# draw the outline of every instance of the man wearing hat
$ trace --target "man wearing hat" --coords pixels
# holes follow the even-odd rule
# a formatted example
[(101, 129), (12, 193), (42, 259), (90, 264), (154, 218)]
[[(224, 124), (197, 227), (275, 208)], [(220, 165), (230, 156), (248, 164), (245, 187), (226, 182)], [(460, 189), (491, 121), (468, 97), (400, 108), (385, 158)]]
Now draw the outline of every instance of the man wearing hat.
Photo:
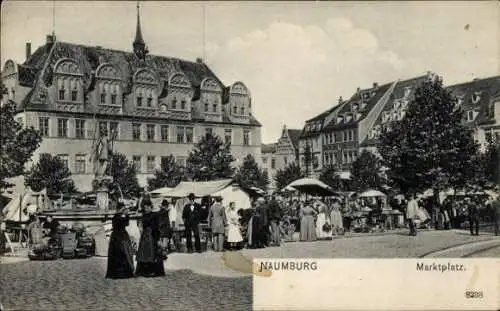
[(195, 202), (195, 196), (192, 192), (188, 196), (189, 201), (184, 207), (182, 215), (185, 227), (186, 243), (187, 250), (191, 253), (193, 251), (192, 244), (192, 235), (194, 235), (195, 243), (195, 248), (197, 252), (201, 252), (200, 234), (199, 229), (199, 225), (201, 217), (201, 209), (198, 203)]
[(465, 198), (465, 202), (467, 209), (468, 213), (469, 227), (471, 235), (479, 235), (479, 211), (476, 203), (472, 201), (470, 197)]

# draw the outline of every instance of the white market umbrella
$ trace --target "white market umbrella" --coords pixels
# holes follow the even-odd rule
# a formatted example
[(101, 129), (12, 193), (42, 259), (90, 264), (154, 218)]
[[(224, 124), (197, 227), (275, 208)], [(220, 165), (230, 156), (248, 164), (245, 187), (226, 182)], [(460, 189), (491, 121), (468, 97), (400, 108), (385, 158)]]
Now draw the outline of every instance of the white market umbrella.
[(311, 178), (301, 178), (290, 183), (287, 187), (291, 187), (301, 192), (307, 193), (307, 194), (324, 196), (335, 195), (337, 194), (333, 189), (321, 181), (317, 179)]
[(358, 197), (386, 197), (386, 196), (383, 192), (376, 190), (369, 190), (364, 192)]

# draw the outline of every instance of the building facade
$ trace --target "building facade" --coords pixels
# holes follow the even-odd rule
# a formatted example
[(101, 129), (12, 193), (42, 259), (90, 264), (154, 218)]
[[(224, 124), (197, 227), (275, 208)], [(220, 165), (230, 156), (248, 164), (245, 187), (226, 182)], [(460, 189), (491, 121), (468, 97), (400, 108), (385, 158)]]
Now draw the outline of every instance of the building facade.
[(276, 185), (275, 178), (277, 171), (282, 169), (291, 164), (298, 161), (299, 157), (299, 137), (302, 130), (296, 129), (289, 129), (284, 125), (281, 135), (277, 142), (272, 144), (263, 144), (261, 149), (262, 157), (262, 166), (264, 171), (268, 173), (270, 182), (269, 187), (270, 190), (276, 190)]
[(251, 94), (243, 82), (236, 82), (229, 86), (224, 85), (200, 58), (194, 62), (167, 57), (150, 55), (143, 40), (138, 13), (136, 35), (133, 45), (133, 52), (120, 51), (57, 41), (54, 35), (47, 36), (47, 43), (31, 54), (31, 46), (27, 44), (26, 61), (21, 65), (9, 60), (5, 63), (2, 73), (2, 81), (9, 91), (5, 99), (14, 101), (18, 106), (16, 120), (39, 130), (43, 137), (43, 142), (33, 156), (32, 163), (36, 162), (41, 152), (57, 155), (66, 162), (78, 189), (82, 191), (90, 190), (94, 173), (89, 158), (93, 142), (98, 135), (111, 135), (115, 137), (112, 149), (123, 154), (137, 167), (139, 183), (143, 186), (165, 156), (173, 154), (179, 164), (184, 165), (193, 146), (202, 135), (209, 132), (216, 134), (231, 145), (232, 154), (236, 158), (235, 165), (239, 165), (247, 154), (251, 154), (257, 159), (261, 159), (261, 124), (253, 117)]
[[(363, 89), (359, 88), (347, 101), (340, 98), (338, 104), (312, 119), (306, 121), (299, 143), (300, 149), (301, 165), (305, 166), (304, 157), (305, 146), (309, 144), (313, 154), (312, 175), (317, 176), (325, 167), (335, 166), (342, 178), (349, 178), (352, 164), (363, 150), (367, 150), (377, 154), (378, 137), (384, 129), (390, 129), (394, 121), (400, 120), (404, 117), (410, 102), (414, 99), (415, 91), (426, 79), (433, 79), (436, 75), (430, 72), (425, 75), (409, 79), (396, 81), (380, 85), (375, 82), (371, 88)], [(464, 110), (464, 117), (463, 122), (474, 130), (474, 137), (483, 150), (490, 139), (500, 141), (500, 76), (475, 80), (445, 87), (457, 100), (457, 105)]]

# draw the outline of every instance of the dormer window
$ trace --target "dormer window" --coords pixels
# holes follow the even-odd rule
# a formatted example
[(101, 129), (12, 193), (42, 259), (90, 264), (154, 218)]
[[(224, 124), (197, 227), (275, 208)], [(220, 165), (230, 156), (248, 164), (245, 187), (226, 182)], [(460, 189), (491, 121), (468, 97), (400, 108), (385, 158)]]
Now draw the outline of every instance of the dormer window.
[(473, 104), (477, 104), (480, 100), (481, 99), (480, 94), (476, 92), (476, 93), (472, 95), (472, 100)]
[(352, 106), (352, 110), (355, 111), (359, 110), (358, 109), (358, 105), (357, 104), (353, 104)]
[(65, 100), (65, 92), (64, 85), (59, 91), (59, 100)]
[(404, 92), (404, 96), (405, 98), (409, 96), (411, 92), (411, 87), (405, 87)]
[(362, 110), (365, 109), (367, 104), (363, 102), (362, 104), (361, 102), (361, 108)]

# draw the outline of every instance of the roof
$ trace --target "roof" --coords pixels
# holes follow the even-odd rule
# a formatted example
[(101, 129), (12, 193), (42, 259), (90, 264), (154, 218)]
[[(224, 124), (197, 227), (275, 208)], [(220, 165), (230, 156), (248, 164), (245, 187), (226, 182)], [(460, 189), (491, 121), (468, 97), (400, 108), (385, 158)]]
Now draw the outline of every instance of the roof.
[(276, 143), (272, 143), (270, 144), (262, 144), (261, 147), (261, 153), (272, 153), (276, 152)]
[(343, 120), (339, 123), (335, 118), (325, 126), (325, 130), (333, 130), (340, 129), (357, 125), (358, 122), (364, 119), (381, 98), (389, 89), (393, 83), (393, 82), (358, 91), (352, 95), (347, 104), (343, 105), (341, 109), (337, 112), (339, 116), (344, 116), (349, 115), (351, 116), (350, 120)]
[[(483, 79), (477, 79), (467, 82), (445, 87), (451, 94), (459, 100), (458, 105), (465, 111), (476, 110), (477, 116), (473, 121), (467, 122), (470, 126), (473, 126), (490, 122), (494, 119), (491, 107), (491, 99), (500, 95), (500, 75)], [(389, 101), (378, 118), (374, 126), (381, 125), (382, 115), (384, 111), (391, 111), (398, 100), (404, 98), (404, 91), (406, 87), (411, 87), (411, 92), (407, 95), (409, 100), (413, 99), (415, 89), (419, 87), (426, 77), (425, 76), (415, 78), (398, 82), (394, 91), (391, 96)], [(361, 146), (375, 146), (378, 142), (377, 138), (364, 139)]]
[(308, 137), (320, 134), (323, 128), (325, 119), (332, 113), (340, 107), (342, 105), (337, 105), (333, 107), (312, 118), (307, 120), (305, 125), (303, 129), (302, 129), (299, 137), (302, 138)]
[[(113, 49), (57, 41), (53, 43), (49, 42), (38, 48), (23, 64), (17, 66), (19, 81), (22, 86), (33, 87), (24, 99), (19, 108), (22, 109), (31, 108), (45, 110), (51, 110), (50, 105), (41, 105), (33, 104), (32, 98), (52, 84), (52, 77), (55, 65), (59, 59), (68, 58), (76, 60), (83, 74), (84, 86), (85, 90), (92, 90), (95, 85), (95, 72), (102, 63), (109, 63), (118, 68), (122, 78), (125, 94), (130, 93), (132, 88), (132, 78), (139, 68), (147, 68), (152, 70), (159, 78), (161, 91), (160, 98), (165, 97), (169, 79), (174, 73), (181, 73), (186, 76), (194, 90), (194, 101), (199, 98), (201, 84), (204, 79), (211, 78), (220, 86), (223, 91), (228, 92), (228, 88), (224, 85), (206, 64), (201, 61), (194, 62), (171, 57), (152, 55), (146, 55), (142, 63), (133, 52), (122, 51)], [(252, 115), (250, 119), (250, 125), (261, 125)], [(227, 103), (227, 96), (223, 96), (223, 104)], [(90, 108), (85, 104), (85, 109)]]
[(494, 120), (493, 111), (490, 105), (492, 99), (500, 96), (500, 76), (494, 76), (483, 79), (477, 79), (467, 82), (449, 86), (447, 88), (453, 96), (457, 97), (459, 106), (465, 111), (475, 110), (477, 113), (477, 117), (472, 121), (468, 121), (467, 123), (472, 126), (487, 123)]
[(302, 130), (300, 129), (288, 129), (288, 134), (292, 143), (295, 148), (298, 148), (299, 139), (302, 132)]

